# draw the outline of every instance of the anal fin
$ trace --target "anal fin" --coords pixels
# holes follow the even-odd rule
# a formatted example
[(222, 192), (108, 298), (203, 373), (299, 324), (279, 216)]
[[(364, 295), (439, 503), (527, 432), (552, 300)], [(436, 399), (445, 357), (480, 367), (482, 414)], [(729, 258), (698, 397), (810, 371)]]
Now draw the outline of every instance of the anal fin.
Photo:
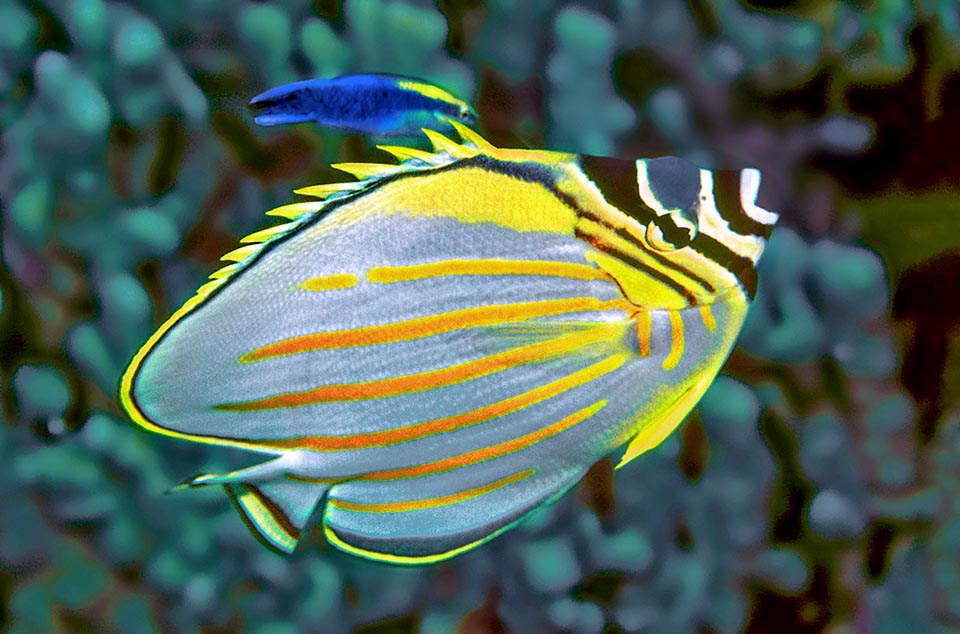
[(287, 480), (279, 480), (270, 482), (254, 483), (239, 482), (224, 485), (224, 489), (234, 503), (251, 532), (268, 546), (285, 554), (292, 553), (298, 544), (305, 526), (318, 502), (326, 492), (328, 485)]
[(314, 509), (329, 487), (328, 483), (294, 479), (288, 474), (297, 473), (302, 457), (296, 452), (291, 452), (269, 461), (225, 474), (202, 474), (188, 480), (175, 489), (222, 485), (252, 533), (269, 547), (286, 554), (293, 552)]

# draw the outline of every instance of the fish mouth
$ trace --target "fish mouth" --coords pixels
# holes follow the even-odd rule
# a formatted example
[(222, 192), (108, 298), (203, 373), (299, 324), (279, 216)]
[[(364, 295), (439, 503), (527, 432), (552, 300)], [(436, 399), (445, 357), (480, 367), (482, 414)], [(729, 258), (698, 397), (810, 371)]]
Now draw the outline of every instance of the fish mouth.
[(312, 121), (315, 115), (304, 103), (304, 90), (298, 85), (287, 85), (266, 91), (252, 98), (248, 106), (254, 116), (254, 123), (267, 126)]

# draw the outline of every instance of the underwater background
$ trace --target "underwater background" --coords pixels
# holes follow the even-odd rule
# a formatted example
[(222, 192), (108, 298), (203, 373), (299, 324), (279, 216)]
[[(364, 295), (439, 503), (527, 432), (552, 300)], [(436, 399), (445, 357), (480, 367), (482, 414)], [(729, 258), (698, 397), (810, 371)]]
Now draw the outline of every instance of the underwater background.
[[(960, 90), (960, 5), (954, 0), (593, 0), (281, 0), (270, 2), (211, 0), (0, 0), (0, 209), (2, 213), (0, 332), (0, 632), (409, 633), (747, 633), (912, 634), (960, 632)], [(266, 88), (299, 79), (363, 71), (409, 74), (432, 81), (476, 105), (482, 131), (493, 143), (633, 158), (675, 154), (711, 168), (760, 167), (764, 176), (759, 202), (783, 216), (760, 266), (760, 291), (737, 348), (698, 408), (669, 440), (614, 475), (610, 459), (598, 463), (579, 487), (520, 527), (467, 554), (425, 568), (394, 568), (337, 552), (314, 530), (291, 557), (278, 556), (255, 541), (219, 489), (163, 494), (188, 476), (230, 469), (244, 456), (145, 433), (126, 422), (114, 398), (120, 371), (153, 330), (199, 286), (240, 236), (271, 224), (262, 212), (295, 199), (294, 187), (345, 179), (329, 162), (383, 160), (370, 140), (304, 125), (267, 129), (254, 126), (245, 103)]]

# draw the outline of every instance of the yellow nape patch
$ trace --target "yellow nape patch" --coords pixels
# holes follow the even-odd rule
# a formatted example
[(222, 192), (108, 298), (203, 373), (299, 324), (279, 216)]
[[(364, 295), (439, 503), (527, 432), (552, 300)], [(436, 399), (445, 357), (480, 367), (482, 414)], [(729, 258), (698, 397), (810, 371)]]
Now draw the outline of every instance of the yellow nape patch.
[[(401, 213), (416, 217), (436, 218), (447, 217), (466, 223), (491, 223), (522, 232), (546, 232), (573, 235), (576, 219), (575, 212), (542, 185), (521, 180), (477, 166), (465, 166), (460, 168), (434, 172), (426, 171), (411, 178), (404, 178), (384, 186), (364, 197), (362, 203), (365, 207), (387, 213)], [(507, 198), (513, 203), (507, 207), (502, 203)], [(469, 196), (469, 205), (464, 204), (465, 196)]]

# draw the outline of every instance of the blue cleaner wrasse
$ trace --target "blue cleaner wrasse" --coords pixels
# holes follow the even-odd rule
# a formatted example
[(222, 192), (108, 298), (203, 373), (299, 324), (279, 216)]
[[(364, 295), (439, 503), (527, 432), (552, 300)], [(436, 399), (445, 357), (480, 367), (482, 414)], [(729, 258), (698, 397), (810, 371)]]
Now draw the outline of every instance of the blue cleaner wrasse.
[(444, 129), (449, 127), (448, 120), (454, 120), (469, 126), (475, 125), (477, 116), (470, 105), (438, 87), (417, 79), (400, 76), (380, 74), (357, 74), (328, 79), (315, 79), (297, 82), (273, 88), (255, 97), (250, 103), (256, 124), (267, 126), (304, 122), (314, 122), (320, 125), (373, 136), (419, 136), (421, 128)]
[(251, 234), (222, 258), (228, 262), (149, 338), (124, 372), (118, 396), (132, 420), (145, 429), (187, 441), (240, 448), (260, 457), (260, 463), (231, 473), (199, 475), (184, 483), (183, 488), (222, 485), (256, 535), (278, 551), (292, 552), (315, 515), (328, 542), (358, 556), (399, 564), (428, 564), (470, 550), (522, 521), (530, 512), (573, 487), (596, 461), (616, 451), (622, 466), (662, 442), (678, 426), (711, 384), (736, 341), (757, 284), (757, 264), (778, 215), (757, 206), (758, 170), (713, 171), (675, 158), (620, 160), (547, 151), (497, 148), (457, 121), (458, 141), (425, 129), (433, 150), (382, 145), (400, 164), (340, 163), (358, 181), (308, 187), (297, 192), (313, 198), (268, 211), (288, 222)]

